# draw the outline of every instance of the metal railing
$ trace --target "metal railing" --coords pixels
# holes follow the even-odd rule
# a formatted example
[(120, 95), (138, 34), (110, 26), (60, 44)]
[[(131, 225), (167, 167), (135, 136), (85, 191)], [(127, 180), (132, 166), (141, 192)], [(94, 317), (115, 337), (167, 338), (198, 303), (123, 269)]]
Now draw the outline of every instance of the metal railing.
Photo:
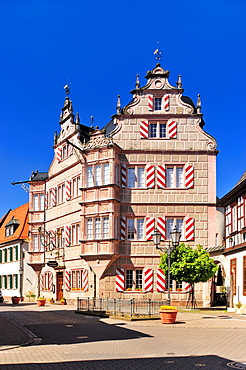
[(143, 316), (150, 317), (159, 315), (159, 309), (161, 305), (166, 305), (168, 301), (164, 300), (156, 300), (156, 301), (149, 299), (145, 300), (131, 299), (130, 300), (120, 299), (82, 298), (77, 297), (77, 312), (87, 312), (96, 314), (106, 314), (132, 317), (137, 316)]

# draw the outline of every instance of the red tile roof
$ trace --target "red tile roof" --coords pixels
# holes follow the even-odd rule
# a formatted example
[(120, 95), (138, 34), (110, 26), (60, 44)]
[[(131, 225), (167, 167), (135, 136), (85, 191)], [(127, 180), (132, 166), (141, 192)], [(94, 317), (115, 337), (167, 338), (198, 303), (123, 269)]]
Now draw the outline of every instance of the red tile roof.
[[(28, 238), (28, 209), (29, 203), (27, 203), (9, 212), (4, 220), (0, 226), (0, 244), (15, 240)], [(7, 237), (5, 236), (6, 234), (6, 229), (5, 225), (7, 225), (12, 219), (14, 220), (18, 220), (19, 224), (13, 234)]]

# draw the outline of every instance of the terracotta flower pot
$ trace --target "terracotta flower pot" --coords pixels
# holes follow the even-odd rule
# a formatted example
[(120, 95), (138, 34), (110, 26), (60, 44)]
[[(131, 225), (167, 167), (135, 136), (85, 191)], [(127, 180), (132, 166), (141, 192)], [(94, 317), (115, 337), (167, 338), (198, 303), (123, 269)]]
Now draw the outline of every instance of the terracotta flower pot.
[(44, 306), (46, 302), (46, 299), (39, 299), (35, 302), (37, 302), (37, 306)]
[(175, 323), (178, 310), (162, 310), (164, 311), (159, 311), (161, 319), (162, 324), (168, 324)]
[(20, 297), (16, 297), (14, 296), (10, 299), (12, 299), (12, 304), (18, 304), (20, 300)]
[(61, 301), (61, 305), (66, 305), (66, 301)]

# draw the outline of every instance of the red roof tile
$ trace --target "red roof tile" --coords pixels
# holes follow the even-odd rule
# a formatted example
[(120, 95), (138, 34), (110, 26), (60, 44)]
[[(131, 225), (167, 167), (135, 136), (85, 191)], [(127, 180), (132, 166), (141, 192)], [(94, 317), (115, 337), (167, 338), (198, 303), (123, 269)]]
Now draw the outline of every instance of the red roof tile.
[[(29, 203), (27, 203), (9, 212), (0, 227), (0, 244), (15, 240), (28, 238), (28, 209)], [(20, 224), (18, 226), (13, 234), (7, 237), (5, 236), (6, 234), (6, 229), (5, 225), (7, 225), (12, 219), (14, 220), (18, 220)]]

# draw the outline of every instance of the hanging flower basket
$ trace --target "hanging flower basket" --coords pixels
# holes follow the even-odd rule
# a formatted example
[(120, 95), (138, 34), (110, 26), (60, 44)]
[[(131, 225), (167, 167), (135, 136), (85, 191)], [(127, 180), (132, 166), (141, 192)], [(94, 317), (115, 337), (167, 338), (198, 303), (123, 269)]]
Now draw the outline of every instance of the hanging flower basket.
[(159, 311), (161, 319), (162, 324), (170, 324), (175, 323), (177, 314), (178, 313), (178, 309), (176, 307), (170, 306), (161, 306)]

